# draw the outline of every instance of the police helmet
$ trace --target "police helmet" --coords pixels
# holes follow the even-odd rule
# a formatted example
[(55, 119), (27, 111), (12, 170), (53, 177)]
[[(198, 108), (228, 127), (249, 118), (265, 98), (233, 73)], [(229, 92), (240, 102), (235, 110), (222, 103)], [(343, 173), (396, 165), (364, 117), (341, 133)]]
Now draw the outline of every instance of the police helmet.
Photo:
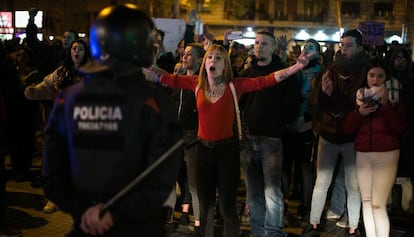
[(154, 30), (154, 24), (151, 18), (132, 4), (124, 4), (122, 5), (116, 5), (105, 8), (100, 12), (92, 26), (90, 32), (90, 48), (92, 57), (100, 64), (109, 66), (116, 61), (127, 62), (140, 67), (146, 67), (152, 65), (154, 54), (153, 38)]

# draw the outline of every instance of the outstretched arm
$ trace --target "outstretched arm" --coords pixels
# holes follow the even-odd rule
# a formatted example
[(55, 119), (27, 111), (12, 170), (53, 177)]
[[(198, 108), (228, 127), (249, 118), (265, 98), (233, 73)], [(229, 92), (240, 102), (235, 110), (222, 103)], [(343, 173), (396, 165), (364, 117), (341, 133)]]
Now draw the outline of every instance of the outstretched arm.
[(195, 90), (198, 80), (198, 76), (196, 75), (189, 76), (185, 75), (181, 75), (171, 74), (167, 72), (162, 69), (155, 67), (152, 67), (148, 68), (143, 68), (142, 70), (146, 80), (149, 81), (156, 83), (159, 83), (165, 86), (172, 88), (179, 88), (184, 89)]
[(294, 74), (300, 71), (305, 67), (306, 67), (309, 62), (317, 52), (313, 52), (308, 54), (305, 53), (304, 49), (297, 59), (295, 64), (287, 68), (276, 71), (274, 73), (275, 81), (280, 82), (284, 80)]
[(58, 90), (56, 86), (59, 81), (62, 80), (62, 76), (59, 76), (59, 72), (61, 68), (60, 66), (58, 69), (57, 69), (53, 72), (45, 77), (40, 83), (26, 87), (24, 94), (28, 99), (33, 100), (54, 100), (57, 92), (58, 92)]
[(143, 68), (142, 67), (142, 71), (144, 75), (146, 80), (149, 81), (156, 83), (159, 83), (162, 75), (167, 74), (167, 71), (164, 70), (160, 68), (152, 66), (153, 67)]

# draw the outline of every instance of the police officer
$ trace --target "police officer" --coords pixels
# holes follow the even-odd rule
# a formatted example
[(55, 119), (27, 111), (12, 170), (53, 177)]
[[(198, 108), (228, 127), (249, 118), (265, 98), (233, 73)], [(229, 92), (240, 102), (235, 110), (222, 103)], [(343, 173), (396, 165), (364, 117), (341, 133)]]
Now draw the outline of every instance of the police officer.
[(133, 4), (109, 6), (100, 12), (90, 31), (90, 40), (91, 52), (95, 62), (81, 69), (88, 74), (86, 80), (66, 89), (57, 98), (46, 129), (44, 172), (45, 179), (44, 190), (48, 198), (57, 204), (60, 209), (71, 214), (74, 225), (68, 236), (163, 236), (162, 205), (175, 183), (180, 163), (178, 156), (171, 157), (119, 201), (107, 212), (100, 217), (102, 205), (117, 193), (156, 160), (182, 136), (177, 118), (174, 103), (168, 95), (144, 80), (141, 68), (150, 66), (153, 61), (153, 46), (154, 26), (153, 21)]

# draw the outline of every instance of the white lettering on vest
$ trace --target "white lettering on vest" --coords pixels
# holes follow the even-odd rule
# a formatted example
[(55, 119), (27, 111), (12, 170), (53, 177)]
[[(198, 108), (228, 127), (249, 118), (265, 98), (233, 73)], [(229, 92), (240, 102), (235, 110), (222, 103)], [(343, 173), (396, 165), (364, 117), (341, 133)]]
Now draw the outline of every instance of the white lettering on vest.
[(77, 106), (74, 108), (73, 115), (73, 119), (78, 120), (122, 120), (123, 117), (122, 114), (121, 108), (118, 106)]
[(79, 130), (100, 131), (117, 131), (118, 129), (118, 124), (115, 122), (77, 122)]

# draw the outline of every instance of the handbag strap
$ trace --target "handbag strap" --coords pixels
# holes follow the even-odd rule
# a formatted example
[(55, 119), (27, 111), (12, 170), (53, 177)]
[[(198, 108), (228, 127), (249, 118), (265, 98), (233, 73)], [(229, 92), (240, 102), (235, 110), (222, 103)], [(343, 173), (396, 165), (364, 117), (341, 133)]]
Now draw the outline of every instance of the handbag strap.
[(235, 88), (233, 82), (229, 82), (229, 84), (232, 94), (234, 102), (235, 109), (237, 122), (238, 132), (239, 140), (242, 140), (242, 132), (241, 121), (240, 110), (238, 104), (237, 96)]
[[(229, 82), (229, 85), (231, 90), (234, 103), (236, 115), (237, 124), (238, 130), (238, 134), (239, 140), (242, 140), (242, 130), (241, 121), (240, 110), (238, 104), (237, 96), (234, 84), (232, 83), (234, 82)], [(197, 94), (199, 90), (199, 86), (197, 85), (195, 89), (195, 98), (197, 98)]]

